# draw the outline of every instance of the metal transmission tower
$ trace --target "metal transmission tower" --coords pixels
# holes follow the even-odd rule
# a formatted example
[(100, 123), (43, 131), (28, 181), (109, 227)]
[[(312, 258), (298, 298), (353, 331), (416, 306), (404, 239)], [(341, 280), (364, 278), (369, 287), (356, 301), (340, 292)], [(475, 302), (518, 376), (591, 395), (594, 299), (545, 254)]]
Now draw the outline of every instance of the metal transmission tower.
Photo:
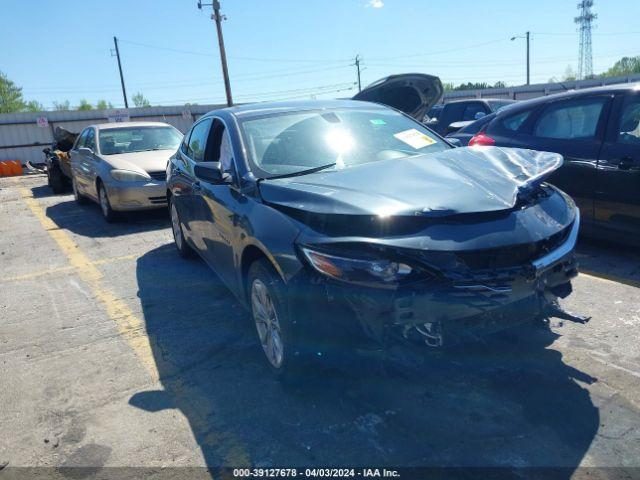
[(590, 78), (593, 74), (592, 51), (592, 37), (591, 33), (592, 27), (592, 23), (598, 16), (590, 11), (593, 6), (593, 0), (583, 0), (576, 5), (580, 11), (580, 16), (574, 18), (575, 23), (578, 24), (578, 29), (580, 33), (580, 47), (579, 54), (578, 79)]

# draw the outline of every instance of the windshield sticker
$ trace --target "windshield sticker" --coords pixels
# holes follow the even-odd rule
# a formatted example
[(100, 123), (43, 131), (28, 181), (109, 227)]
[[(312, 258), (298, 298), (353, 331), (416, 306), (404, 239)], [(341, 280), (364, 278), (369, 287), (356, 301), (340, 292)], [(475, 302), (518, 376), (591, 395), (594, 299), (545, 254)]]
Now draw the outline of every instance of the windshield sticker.
[(374, 125), (386, 125), (386, 123), (384, 120), (380, 119), (370, 119), (370, 123)]
[(419, 149), (436, 143), (436, 140), (421, 132), (415, 129), (411, 129), (395, 134), (394, 137), (410, 146), (415, 149)]

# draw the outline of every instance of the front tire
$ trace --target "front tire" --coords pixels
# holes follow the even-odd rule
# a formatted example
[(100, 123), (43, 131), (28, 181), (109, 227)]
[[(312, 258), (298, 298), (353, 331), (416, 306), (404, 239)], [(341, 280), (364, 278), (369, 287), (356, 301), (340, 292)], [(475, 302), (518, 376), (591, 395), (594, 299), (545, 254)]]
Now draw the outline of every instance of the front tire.
[(182, 228), (177, 208), (171, 195), (169, 202), (169, 209), (174, 240), (177, 249), (181, 257), (185, 258), (191, 258), (194, 256), (194, 252), (190, 245), (186, 241)]
[(117, 215), (115, 211), (111, 207), (106, 188), (102, 183), (99, 183), (98, 190), (99, 204), (104, 218), (107, 223), (113, 223), (117, 219)]
[(293, 344), (292, 327), (286, 306), (286, 296), (284, 283), (273, 267), (267, 260), (256, 260), (249, 268), (247, 283), (251, 313), (262, 349), (271, 369), (278, 378), (292, 380), (297, 378), (299, 362)]

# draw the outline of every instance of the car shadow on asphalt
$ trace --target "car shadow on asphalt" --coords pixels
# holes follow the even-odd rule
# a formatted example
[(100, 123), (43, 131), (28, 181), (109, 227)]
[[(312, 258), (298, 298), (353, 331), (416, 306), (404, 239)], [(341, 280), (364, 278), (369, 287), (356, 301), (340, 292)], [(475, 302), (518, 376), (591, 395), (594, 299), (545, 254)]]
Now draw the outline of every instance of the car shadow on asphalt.
[(589, 275), (611, 280), (631, 286), (640, 287), (640, 254), (636, 247), (617, 244), (601, 240), (580, 238), (576, 251), (580, 271)]
[(76, 234), (88, 237), (115, 237), (167, 228), (169, 224), (167, 209), (163, 208), (141, 211), (121, 212), (116, 222), (108, 223), (104, 220), (99, 206), (91, 201), (80, 206), (72, 199), (68, 201), (63, 201), (46, 207), (46, 215), (57, 224), (59, 228), (68, 230)]
[(561, 353), (549, 347), (557, 336), (545, 325), (522, 327), (480, 342), (443, 352), (398, 356), (382, 368), (374, 361), (368, 369), (345, 353), (342, 365), (316, 364), (298, 385), (286, 385), (273, 378), (266, 364), (247, 313), (202, 261), (186, 261), (168, 252), (174, 245), (165, 245), (145, 254), (137, 260), (138, 293), (163, 390), (138, 392), (130, 398), (130, 405), (152, 412), (177, 408), (187, 418), (206, 463), (209, 467), (250, 465), (266, 467), (299, 466), (366, 466), (373, 465), (451, 467), (566, 467), (558, 478), (567, 478), (581, 462), (599, 428), (599, 413), (584, 385), (598, 381), (564, 362)]
[[(58, 194), (54, 193), (52, 189), (47, 185), (40, 185), (31, 188), (33, 198), (38, 198), (55, 197), (65, 195), (63, 194)], [(71, 191), (70, 186), (68, 189), (69, 193)]]

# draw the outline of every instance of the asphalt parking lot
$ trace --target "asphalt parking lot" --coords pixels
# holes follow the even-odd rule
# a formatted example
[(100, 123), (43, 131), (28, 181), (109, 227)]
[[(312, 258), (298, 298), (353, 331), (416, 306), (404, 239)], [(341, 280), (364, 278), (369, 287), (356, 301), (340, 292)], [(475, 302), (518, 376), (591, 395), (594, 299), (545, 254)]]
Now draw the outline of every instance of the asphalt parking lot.
[(382, 368), (322, 366), (299, 385), (286, 387), (271, 377), (246, 314), (203, 262), (182, 260), (175, 251), (165, 211), (130, 215), (117, 224), (104, 223), (97, 205), (76, 206), (71, 195), (52, 195), (43, 175), (0, 179), (0, 467), (125, 466), (159, 467), (216, 465), (299, 466), (343, 466), (348, 465), (562, 467), (627, 467), (640, 467), (640, 254), (626, 248), (582, 242), (578, 250), (583, 272), (574, 282), (575, 293), (563, 304), (569, 310), (593, 317), (587, 325), (552, 320), (550, 327), (529, 326), (475, 344), (425, 356), (407, 355)]

